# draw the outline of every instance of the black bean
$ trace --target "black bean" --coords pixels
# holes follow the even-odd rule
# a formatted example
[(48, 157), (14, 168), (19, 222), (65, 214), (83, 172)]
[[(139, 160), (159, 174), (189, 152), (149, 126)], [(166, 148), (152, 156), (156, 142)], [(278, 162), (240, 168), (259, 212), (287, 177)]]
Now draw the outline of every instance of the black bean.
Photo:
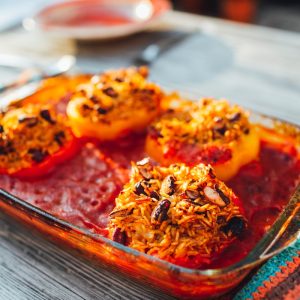
[(99, 102), (99, 99), (95, 96), (94, 95), (90, 97), (90, 99), (94, 104), (95, 102), (95, 104)]
[(147, 195), (146, 191), (145, 190), (145, 186), (144, 188), (143, 183), (145, 182), (141, 181), (135, 184), (135, 188), (134, 193), (138, 195)]
[(175, 110), (171, 108), (168, 108), (166, 112), (171, 114), (174, 113)]
[(192, 204), (196, 206), (202, 206), (205, 204), (203, 203), (198, 203), (193, 200), (189, 199), (184, 199), (184, 201), (185, 201)]
[(117, 242), (123, 245), (125, 245), (127, 240), (127, 237), (126, 232), (122, 231), (121, 229), (117, 227), (114, 231), (112, 237), (113, 241)]
[(12, 141), (7, 141), (6, 146), (6, 152), (8, 153), (15, 152), (15, 149), (13, 145)]
[(109, 88), (106, 88), (102, 90), (103, 92), (103, 93), (112, 98), (114, 98), (118, 97), (118, 93), (111, 87), (107, 87)]
[(223, 192), (216, 183), (215, 188), (215, 189), (220, 196), (221, 198), (225, 203), (227, 206), (230, 202), (230, 200)]
[(215, 176), (213, 169), (211, 167), (209, 170), (209, 175), (212, 179), (216, 178), (216, 174)]
[(93, 110), (91, 109), (93, 108), (88, 105), (84, 103), (83, 105), (82, 103), (82, 109), (85, 110)]
[(224, 233), (228, 235), (230, 233), (237, 237), (241, 236), (245, 230), (246, 226), (246, 222), (245, 221), (242, 217), (234, 216), (228, 221), (226, 225), (222, 226), (221, 229)]
[(207, 213), (205, 210), (204, 212), (196, 211), (195, 214), (197, 215), (201, 215), (205, 217), (206, 219), (207, 217)]
[(120, 210), (116, 210), (112, 211), (109, 215), (110, 218), (112, 219), (116, 217), (124, 217), (129, 215), (132, 214), (133, 209), (131, 210), (126, 209), (122, 209)]
[(38, 123), (38, 119), (35, 117), (22, 117), (18, 120), (20, 124), (21, 123), (26, 123), (26, 126), (30, 128), (36, 126)]
[(227, 129), (226, 125), (221, 125), (223, 126), (218, 126), (214, 127), (214, 128), (213, 130), (215, 135), (214, 136), (217, 134), (222, 135), (222, 137), (225, 133)]
[(62, 131), (57, 132), (54, 136), (54, 140), (61, 146), (63, 145), (63, 141), (65, 138), (65, 133)]
[(6, 150), (6, 147), (4, 146), (0, 146), (0, 155), (7, 155), (8, 154)]
[(48, 153), (39, 149), (32, 148), (28, 150), (28, 152), (31, 156), (33, 161), (37, 162), (38, 163), (42, 162), (48, 154)]
[(51, 117), (49, 110), (45, 109), (44, 109), (40, 111), (40, 116), (44, 119), (51, 124), (55, 124), (56, 123)]
[(243, 132), (244, 132), (244, 134), (248, 135), (250, 133), (250, 129), (249, 128), (245, 128)]
[(223, 216), (218, 216), (217, 219), (217, 224), (220, 224), (221, 225), (225, 223), (226, 221), (225, 217)]
[(15, 149), (13, 145), (12, 141), (4, 141), (2, 145), (0, 147), (0, 155), (8, 155), (10, 153), (15, 152)]
[(163, 181), (161, 187), (161, 193), (168, 194), (166, 195), (170, 195), (174, 194), (175, 190), (175, 180), (174, 176), (170, 175), (168, 175)]
[(151, 222), (154, 223), (158, 222), (160, 223), (168, 219), (168, 215), (167, 214), (170, 207), (171, 203), (169, 200), (165, 199), (159, 202), (159, 203), (154, 209), (151, 215)]
[(241, 114), (242, 113), (238, 112), (236, 113), (235, 113), (228, 117), (228, 120), (231, 122), (235, 122), (239, 120), (240, 120), (241, 116)]
[(103, 115), (104, 114), (108, 113), (107, 112), (107, 110), (103, 108), (99, 107), (97, 110), (98, 113)]
[(144, 89), (143, 88), (142, 93), (150, 95), (153, 95), (154, 94), (154, 90), (150, 89)]
[(158, 200), (159, 200), (160, 196), (158, 193), (159, 192), (153, 191), (150, 192), (150, 197), (155, 199)]

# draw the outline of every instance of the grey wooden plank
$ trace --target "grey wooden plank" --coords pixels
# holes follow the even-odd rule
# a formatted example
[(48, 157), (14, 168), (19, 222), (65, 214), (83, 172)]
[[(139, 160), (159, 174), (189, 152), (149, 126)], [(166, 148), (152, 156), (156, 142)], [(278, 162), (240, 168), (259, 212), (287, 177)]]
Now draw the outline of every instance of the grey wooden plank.
[(55, 244), (46, 240), (40, 235), (5, 215), (1, 214), (0, 219), (0, 299), (75, 299), (144, 299), (146, 294), (148, 299), (173, 299), (173, 298), (144, 285), (119, 275), (104, 267), (97, 266), (81, 257), (65, 251)]

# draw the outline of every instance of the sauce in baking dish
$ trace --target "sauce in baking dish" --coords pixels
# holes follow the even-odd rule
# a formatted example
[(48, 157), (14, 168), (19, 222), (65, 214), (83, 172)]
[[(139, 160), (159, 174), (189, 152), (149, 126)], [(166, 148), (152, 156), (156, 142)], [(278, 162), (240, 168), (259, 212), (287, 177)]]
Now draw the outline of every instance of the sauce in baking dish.
[[(97, 232), (106, 235), (106, 227), (108, 215), (114, 205), (114, 200), (122, 188), (123, 184), (127, 181), (130, 167), (130, 162), (139, 160), (144, 157), (144, 135), (137, 135), (124, 140), (99, 146), (91, 143), (86, 144), (79, 155), (69, 162), (61, 166), (47, 178), (32, 182), (27, 182), (4, 175), (0, 176), (0, 187), (38, 207), (74, 224)], [(254, 246), (264, 233), (272, 224), (290, 197), (299, 181), (300, 163), (295, 147), (281, 148), (262, 141), (259, 160), (251, 162), (243, 167), (236, 176), (227, 183), (242, 200), (249, 223), (249, 228), (243, 238), (234, 242), (223, 254), (210, 265), (204, 266), (204, 268), (217, 268), (227, 266), (243, 258)]]

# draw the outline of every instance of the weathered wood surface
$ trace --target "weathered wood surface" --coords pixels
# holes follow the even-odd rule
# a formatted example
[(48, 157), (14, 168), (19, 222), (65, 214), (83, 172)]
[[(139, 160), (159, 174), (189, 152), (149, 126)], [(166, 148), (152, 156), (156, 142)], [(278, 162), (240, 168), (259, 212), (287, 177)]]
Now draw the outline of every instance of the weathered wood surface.
[(159, 292), (112, 272), (104, 267), (94, 265), (74, 252), (69, 253), (52, 242), (48, 241), (40, 234), (32, 230), (28, 227), (0, 213), (0, 299), (70, 299), (74, 300), (81, 299), (146, 299), (172, 299), (171, 297), (163, 295)]
[[(174, 12), (169, 14), (153, 27), (153, 32), (138, 34), (125, 40), (91, 43), (78, 43), (56, 39), (49, 39), (43, 36), (18, 31), (0, 35), (0, 53), (16, 53), (42, 60), (46, 62), (65, 53), (76, 53), (78, 57), (78, 70), (96, 72), (108, 68), (130, 65), (138, 51), (150, 42), (168, 36), (172, 30), (191, 30), (197, 28), (202, 31), (166, 53), (151, 67), (153, 79), (169, 87), (200, 96), (204, 95), (229, 98), (248, 107), (289, 120), (300, 123), (300, 34), (251, 26), (242, 25)], [(170, 297), (98, 266), (94, 266), (90, 263), (69, 253), (7, 217), (0, 215), (0, 299), (151, 299), (172, 299)], [(3, 80), (9, 77), (7, 70), (0, 69)]]

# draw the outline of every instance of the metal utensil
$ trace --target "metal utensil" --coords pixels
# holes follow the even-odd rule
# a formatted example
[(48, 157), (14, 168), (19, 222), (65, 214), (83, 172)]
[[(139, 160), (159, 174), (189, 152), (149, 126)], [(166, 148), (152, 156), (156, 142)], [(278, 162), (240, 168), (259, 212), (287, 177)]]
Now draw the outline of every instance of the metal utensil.
[[(75, 57), (71, 55), (65, 55), (59, 59), (55, 64), (47, 67), (43, 69), (38, 69), (36, 73), (32, 73), (28, 71), (29, 68), (25, 69), (21, 74), (18, 79), (12, 82), (5, 84), (0, 84), (0, 94), (10, 89), (19, 87), (29, 83), (37, 82), (50, 77), (55, 77), (64, 73), (71, 69), (74, 65), (76, 61)], [(20, 66), (29, 66), (28, 60), (23, 60), (20, 56), (14, 64), (11, 60), (6, 60), (6, 66), (17, 67), (18, 62)], [(36, 68), (36, 65), (33, 65), (32, 68)], [(28, 75), (25, 73), (28, 72), (28, 74)]]
[(169, 50), (178, 44), (184, 41), (192, 36), (199, 31), (195, 31), (187, 32), (183, 31), (181, 32), (177, 32), (171, 36), (164, 39), (162, 39), (156, 42), (149, 45), (145, 48), (136, 56), (134, 60), (134, 64), (139, 66), (141, 65), (145, 65), (150, 66), (160, 55)]

